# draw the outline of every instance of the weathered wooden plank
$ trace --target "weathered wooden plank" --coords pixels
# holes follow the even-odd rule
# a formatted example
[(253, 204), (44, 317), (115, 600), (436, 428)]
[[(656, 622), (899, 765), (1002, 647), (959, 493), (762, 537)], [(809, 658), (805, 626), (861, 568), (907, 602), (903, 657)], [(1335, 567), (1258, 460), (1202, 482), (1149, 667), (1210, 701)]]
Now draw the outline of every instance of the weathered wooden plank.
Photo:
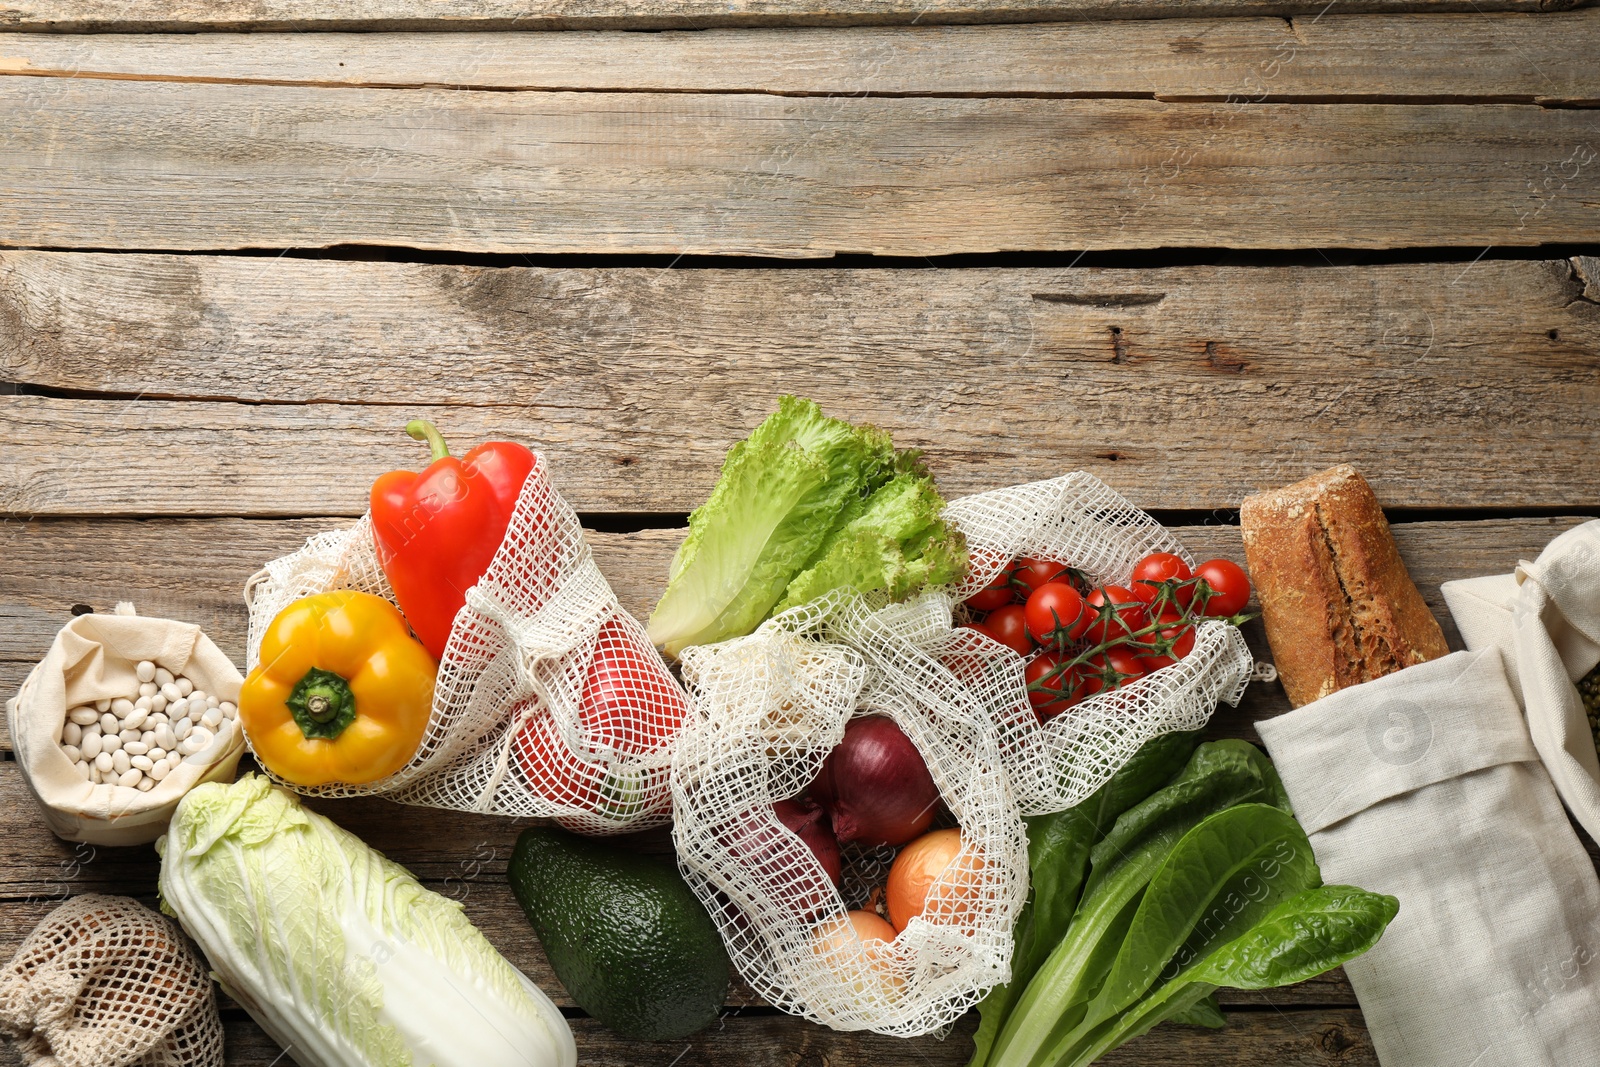
[[(730, 1012), (716, 1026), (684, 1040), (647, 1043), (620, 1038), (586, 1017), (571, 1020), (582, 1064), (595, 1067), (674, 1067), (677, 1063), (717, 1067), (791, 1067), (817, 1065), (832, 1067), (959, 1067), (971, 1057), (975, 1015), (963, 1020), (950, 1038), (898, 1039), (863, 1033), (842, 1034), (789, 1016)], [(1229, 1013), (1229, 1028), (1215, 1032), (1165, 1025), (1097, 1062), (1112, 1067), (1244, 1067), (1265, 1063), (1282, 1067), (1376, 1067), (1377, 1061), (1359, 1012), (1349, 1008), (1312, 1011), (1257, 1011)], [(229, 1012), (224, 1021), (227, 1067), (280, 1067), (285, 1062), (277, 1045), (241, 1013)], [(21, 1067), (15, 1052), (8, 1044), (0, 1053), (0, 1066)]]
[[(0, 524), (0, 559), (6, 559), (0, 590), (0, 694), (12, 694), (32, 664), (41, 658), (76, 603), (107, 611), (117, 600), (130, 600), (144, 613), (199, 623), (235, 662), (243, 662), (246, 617), (240, 592), (245, 577), (266, 560), (294, 548), (324, 524), (314, 520), (272, 522), (233, 520), (117, 521), (45, 520)], [(1510, 570), (1520, 558), (1534, 558), (1550, 539), (1583, 518), (1552, 518), (1396, 524), (1396, 537), (1413, 576), (1459, 646), (1437, 588), (1442, 581)], [(627, 534), (589, 533), (597, 560), (627, 609), (644, 618), (664, 587), (668, 564), (683, 531), (650, 530)], [(1253, 722), (1289, 710), (1279, 685), (1251, 685), (1239, 710), (1221, 709), (1212, 724), (1213, 735), (1254, 738)], [(1237, 526), (1189, 526), (1176, 528), (1176, 535), (1198, 556), (1243, 559)], [(1257, 622), (1244, 631), (1259, 660), (1271, 660)], [(0, 751), (9, 751), (9, 738), (0, 738)]]
[(1165, 19), (1129, 22), (879, 28), (520, 34), (454, 33), (129, 35), (0, 34), (0, 73), (37, 76), (399, 88), (441, 87), (534, 90), (651, 90), (804, 94), (868, 93), (950, 95), (1059, 94), (1235, 99), (1349, 98), (1595, 101), (1600, 98), (1600, 10), (1575, 13), (1417, 16), (1329, 14), (1318, 18)]
[(359, 514), (375, 475), (422, 458), (398, 427), (426, 413), (459, 442), (509, 435), (547, 451), (557, 482), (580, 511), (687, 512), (705, 498), (726, 449), (760, 420), (783, 390), (814, 397), (831, 413), (888, 427), (902, 444), (926, 447), (946, 492), (959, 494), (1086, 468), (1149, 508), (1233, 508), (1244, 495), (1347, 459), (1364, 469), (1392, 507), (1568, 506), (1600, 499), (1600, 473), (1579, 443), (1600, 436), (1600, 303), (1584, 296), (1586, 279), (1568, 260), (1325, 268), (1188, 267), (1158, 270), (709, 270), (488, 268), (191, 256), (95, 255), (0, 251), (0, 378), (72, 397), (0, 396), (12, 440), (0, 476), (0, 511), (14, 515)]
[(508, 93), (2, 78), (0, 109), (17, 115), (0, 144), (0, 243), (25, 246), (180, 250), (365, 244), (492, 253), (712, 253), (812, 257), (848, 252), (919, 256), (971, 252), (1213, 246), (1281, 248), (1528, 245), (1600, 235), (1600, 111), (1511, 105), (1439, 105), (1183, 103), (1112, 99), (781, 97), (748, 94)]
[[(347, 30), (673, 29), (730, 26), (830, 26), (959, 24), (1229, 16), (1316, 16), (1327, 9), (1326, 0), (926, 0), (324, 0), (260, 0), (245, 6), (223, 0), (176, 0), (130, 5), (111, 0), (11, 0), (0, 11), (0, 27), (39, 32), (190, 32), (198, 30), (295, 31), (322, 29)], [(1342, 0), (1340, 11), (1415, 13), (1521, 11), (1552, 12), (1583, 5), (1589, 0)]]

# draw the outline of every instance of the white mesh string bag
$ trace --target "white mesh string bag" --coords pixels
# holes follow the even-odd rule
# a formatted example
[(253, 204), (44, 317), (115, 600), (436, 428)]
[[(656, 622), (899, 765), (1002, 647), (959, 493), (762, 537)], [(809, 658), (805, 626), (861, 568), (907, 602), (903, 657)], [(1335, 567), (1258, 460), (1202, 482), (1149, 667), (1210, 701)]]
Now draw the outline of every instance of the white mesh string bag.
[[(687, 697), (649, 641), (642, 626), (622, 608), (593, 558), (576, 515), (551, 485), (542, 454), (527, 478), (499, 549), (454, 622), (439, 668), (429, 725), (415, 757), (398, 772), (375, 783), (308, 788), (279, 783), (310, 795), (384, 794), (399, 802), (477, 812), (552, 818), (575, 830), (593, 835), (629, 831), (667, 822), (670, 815), (669, 777), (673, 742), (687, 715)], [(333, 589), (352, 589), (396, 599), (381, 569), (369, 515), (349, 529), (315, 534), (301, 550), (269, 563), (246, 587), (249, 667), (256, 667), (264, 630), (281, 610), (300, 597)]]
[[(1026, 835), (1003, 768), (996, 729), (981, 706), (928, 704), (875, 664), (918, 651), (906, 635), (925, 631), (927, 606), (920, 600), (879, 610), (853, 593), (838, 592), (769, 620), (750, 636), (685, 650), (681, 663), (695, 709), (673, 763), (674, 838), (683, 875), (717, 923), (735, 966), (756, 992), (781, 1008), (841, 1030), (870, 1030), (899, 1037), (942, 1032), (1010, 973), (1011, 929), (1027, 892)], [(882, 886), (895, 850), (845, 849), (843, 891), (837, 890), (810, 849), (776, 819), (771, 805), (806, 790), (854, 714), (890, 716), (919, 750), (962, 837), (962, 849), (929, 893), (927, 907), (888, 946), (844, 936), (847, 909), (866, 907), (873, 889)]]
[(1195, 560), (1164, 527), (1093, 476), (1077, 472), (1053, 479), (999, 489), (952, 501), (943, 515), (967, 537), (971, 564), (967, 580), (953, 592), (918, 643), (935, 658), (878, 664), (901, 687), (924, 691), (926, 702), (958, 706), (975, 699), (998, 725), (1002, 757), (1025, 815), (1065, 810), (1087, 798), (1149, 740), (1167, 732), (1204, 727), (1219, 701), (1237, 705), (1254, 667), (1250, 652), (1237, 628), (1214, 619), (1198, 625), (1193, 651), (1177, 662), (1110, 691), (1099, 693), (1041, 724), (1028, 702), (1024, 656), (970, 629), (953, 626), (966, 618), (960, 601), (989, 585), (1015, 557), (1028, 556), (1078, 568), (1096, 584), (1126, 585), (1135, 563), (1153, 551), (1173, 552), (1192, 566)]

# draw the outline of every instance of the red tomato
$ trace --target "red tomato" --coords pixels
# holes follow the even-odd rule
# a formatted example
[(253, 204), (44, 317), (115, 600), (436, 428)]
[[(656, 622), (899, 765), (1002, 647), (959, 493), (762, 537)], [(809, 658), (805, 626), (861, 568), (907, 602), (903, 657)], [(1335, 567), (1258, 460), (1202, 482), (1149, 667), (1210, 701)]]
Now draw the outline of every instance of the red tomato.
[(1033, 558), (1025, 557), (1020, 559), (1012, 573), (1013, 584), (1024, 600), (1040, 587), (1049, 582), (1058, 582), (1070, 583), (1070, 569), (1063, 564)]
[[(1191, 570), (1182, 558), (1172, 553), (1156, 552), (1146, 556), (1135, 565), (1131, 578), (1131, 590), (1136, 597), (1146, 604), (1154, 603), (1161, 590), (1161, 582), (1168, 581), (1184, 582), (1193, 576)], [(1193, 597), (1193, 586), (1176, 588), (1172, 593), (1178, 603), (1187, 606)]]
[(1028, 697), (1037, 715), (1044, 721), (1060, 713), (1076, 702), (1076, 694), (1080, 684), (1076, 669), (1061, 670), (1060, 666), (1069, 659), (1062, 652), (1046, 651), (1029, 662), (1025, 669), (1025, 679), (1029, 686)]
[[(677, 734), (688, 712), (686, 697), (645, 637), (615, 616), (602, 625), (580, 699), (578, 728), (581, 740), (589, 752), (616, 752), (639, 755), (661, 750)], [(594, 810), (604, 798), (607, 767), (568, 747), (551, 715), (546, 710), (531, 718), (513, 744), (530, 791), (548, 800), (582, 810)]]
[(1093, 684), (1092, 693), (1104, 689), (1109, 691), (1133, 681), (1147, 673), (1145, 665), (1129, 646), (1114, 646), (1089, 658), (1082, 667), (1085, 680)]
[[(1140, 645), (1147, 647), (1151, 650), (1138, 652), (1146, 674), (1170, 665), (1192, 652), (1195, 642), (1195, 628), (1178, 608), (1170, 604), (1165, 607), (1157, 621), (1175, 623), (1172, 627), (1165, 628), (1158, 632), (1149, 634), (1140, 639)], [(1172, 642), (1169, 652), (1162, 652), (1156, 647), (1162, 639)]]
[(1244, 570), (1234, 562), (1224, 559), (1215, 559), (1201, 563), (1195, 570), (1195, 574), (1209, 586), (1212, 595), (1205, 601), (1204, 614), (1215, 617), (1226, 617), (1238, 614), (1244, 610), (1248, 603), (1251, 591), (1250, 582)]
[(1085, 600), (1093, 614), (1091, 622), (1085, 630), (1085, 637), (1091, 644), (1099, 644), (1129, 635), (1148, 624), (1143, 604), (1130, 590), (1119, 586), (1109, 585), (1091, 591)]
[(1085, 606), (1084, 600), (1072, 586), (1064, 582), (1048, 582), (1038, 587), (1028, 598), (1025, 608), (1025, 617), (1028, 634), (1042, 647), (1058, 649), (1081, 639), (1094, 619), (1094, 612)]
[(1025, 610), (1022, 605), (1010, 604), (995, 610), (984, 620), (984, 631), (1001, 643), (1008, 646), (1021, 655), (1027, 655), (1033, 650), (1025, 620)]
[(1011, 568), (1007, 567), (999, 573), (991, 584), (969, 597), (963, 602), (971, 609), (985, 612), (992, 611), (1014, 602), (1016, 598), (1011, 582)]

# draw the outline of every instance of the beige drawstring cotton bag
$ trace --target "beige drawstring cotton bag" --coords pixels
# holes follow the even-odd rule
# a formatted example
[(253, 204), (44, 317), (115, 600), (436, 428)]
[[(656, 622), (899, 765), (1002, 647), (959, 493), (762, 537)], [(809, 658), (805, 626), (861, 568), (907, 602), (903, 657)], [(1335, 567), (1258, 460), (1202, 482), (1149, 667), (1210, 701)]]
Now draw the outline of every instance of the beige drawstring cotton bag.
[(6, 704), (8, 725), (18, 765), (54, 833), (67, 840), (114, 846), (151, 843), (164, 832), (178, 801), (191, 787), (204, 781), (232, 781), (245, 745), (241, 729), (226, 719), (204, 748), (185, 755), (162, 779), (146, 790), (86, 780), (61, 744), (70, 711), (106, 700), (127, 699), (138, 694), (137, 665), (144, 660), (191, 680), (194, 687), (225, 701), (237, 703), (242, 679), (236, 667), (196, 625), (170, 620), (139, 616), (125, 603), (115, 614), (87, 614), (76, 617), (59, 631), (43, 661), (29, 673), (17, 695)]

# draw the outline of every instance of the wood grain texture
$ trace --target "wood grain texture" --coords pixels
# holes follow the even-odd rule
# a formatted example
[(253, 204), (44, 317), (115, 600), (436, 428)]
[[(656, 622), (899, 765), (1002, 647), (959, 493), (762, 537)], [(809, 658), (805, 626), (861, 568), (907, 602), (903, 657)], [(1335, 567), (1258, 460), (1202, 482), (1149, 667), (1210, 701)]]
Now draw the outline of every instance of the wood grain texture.
[[(936, 0), (254, 0), (246, 5), (228, 0), (150, 0), (135, 5), (112, 0), (8, 0), (0, 10), (0, 27), (37, 32), (190, 32), (198, 30), (361, 30), (660, 29), (732, 26), (838, 26), (1117, 20), (1225, 16), (1316, 16), (1327, 8), (1326, 0)], [(1412, 13), (1521, 11), (1552, 12), (1583, 5), (1590, 0), (1342, 0), (1340, 11)]]
[[(0, 558), (7, 562), (0, 579), (0, 694), (11, 695), (79, 603), (105, 612), (121, 599), (133, 602), (142, 614), (170, 617), (200, 625), (237, 664), (244, 661), (246, 616), (241, 593), (245, 578), (266, 561), (300, 546), (307, 536), (329, 526), (317, 520), (262, 521), (220, 520), (41, 520), (0, 524)], [(1403, 558), (1455, 647), (1461, 646), (1437, 589), (1442, 581), (1512, 570), (1519, 559), (1535, 557), (1555, 534), (1585, 520), (1577, 516), (1564, 518), (1402, 523), (1394, 527)], [(624, 608), (644, 619), (664, 587), (668, 566), (683, 532), (678, 530), (650, 530), (627, 534), (588, 533), (598, 564), (611, 581)], [(1255, 739), (1253, 722), (1289, 710), (1279, 685), (1251, 685), (1239, 709), (1220, 708), (1211, 728), (1215, 735)], [(1174, 533), (1199, 558), (1244, 558), (1236, 526), (1181, 526)], [(1271, 661), (1258, 621), (1244, 628), (1257, 659)], [(9, 752), (9, 737), (0, 737), (0, 752)]]
[(0, 34), (0, 75), (400, 88), (441, 87), (531, 90), (680, 91), (798, 94), (1055, 95), (1136, 95), (1167, 99), (1472, 99), (1579, 102), (1600, 101), (1600, 9), (1557, 14), (1375, 15), (1328, 14), (1318, 18), (1165, 19), (1129, 22), (631, 33), (610, 31), (552, 34), (429, 33), (133, 35)]
[(922, 256), (1014, 250), (1145, 249), (1158, 247), (1353, 248), (1514, 245), (1591, 240), (1600, 232), (1600, 110), (1492, 104), (1441, 105), (1188, 103), (1111, 99), (792, 97), (746, 94), (527, 93), (0, 78), (0, 110), (21, 117), (0, 133), (0, 244), (36, 247), (177, 250), (379, 245), (485, 253), (704, 253), (814, 258), (846, 253)]
[(579, 511), (688, 512), (708, 494), (726, 449), (760, 421), (783, 390), (814, 397), (831, 413), (888, 427), (902, 444), (926, 448), (946, 493), (956, 495), (1085, 468), (1148, 508), (1235, 508), (1243, 497), (1347, 460), (1359, 466), (1391, 507), (1556, 507), (1600, 499), (1600, 471), (1574, 442), (1600, 437), (1600, 308), (1569, 260), (1329, 268), (1192, 267), (1157, 270), (716, 270), (488, 268), (229, 257), (80, 254), (0, 251), (0, 379), (69, 396), (0, 396), (0, 417), (16, 429), (0, 478), (0, 512), (16, 515), (359, 515), (376, 474), (421, 459), (398, 429), (407, 417), (430, 415), (458, 442), (507, 435), (546, 450), (559, 485)]
[[(896, 1039), (870, 1034), (842, 1034), (784, 1015), (731, 1011), (716, 1026), (681, 1041), (646, 1043), (618, 1038), (587, 1017), (570, 1019), (584, 1067), (671, 1067), (681, 1064), (751, 1067), (961, 1067), (971, 1056), (975, 1015), (964, 1019), (949, 1038)], [(1108, 1067), (1244, 1067), (1266, 1063), (1278, 1067), (1376, 1067), (1377, 1061), (1358, 1011), (1349, 1008), (1317, 1011), (1264, 1011), (1230, 1012), (1228, 1029), (1216, 1033), (1165, 1025), (1097, 1062)], [(224, 1016), (227, 1067), (283, 1067), (278, 1046), (236, 1008)], [(20, 1067), (21, 1061), (10, 1045), (0, 1046), (0, 1067)]]

